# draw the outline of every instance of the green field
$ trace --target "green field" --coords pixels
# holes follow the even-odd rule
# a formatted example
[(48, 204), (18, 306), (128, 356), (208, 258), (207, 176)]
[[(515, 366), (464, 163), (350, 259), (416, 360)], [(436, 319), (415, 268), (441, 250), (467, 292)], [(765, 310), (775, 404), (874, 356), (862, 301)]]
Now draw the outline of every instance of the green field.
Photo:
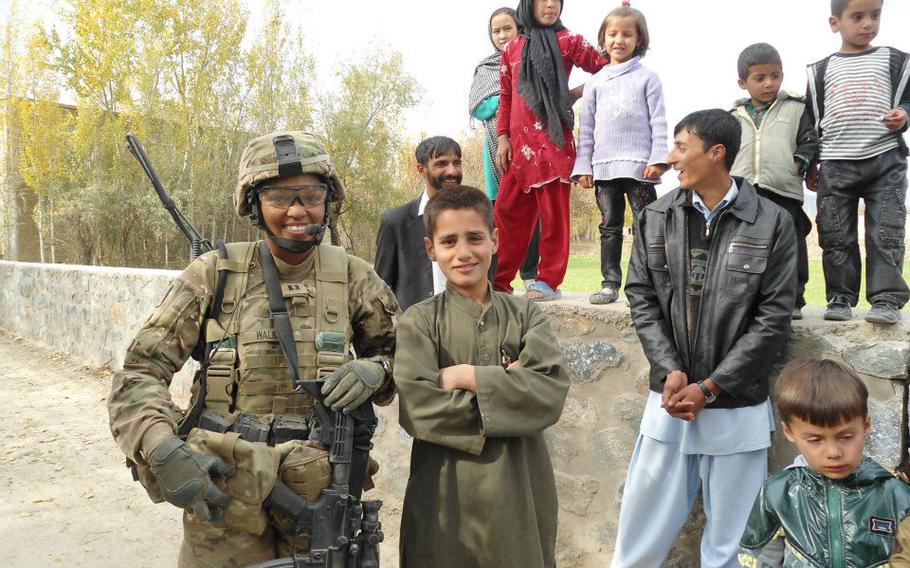
[[(599, 256), (591, 255), (576, 255), (570, 256), (567, 275), (562, 287), (564, 291), (590, 293), (599, 289), (601, 280)], [(820, 259), (810, 259), (810, 276), (806, 291), (806, 301), (809, 306), (826, 306), (825, 289), (822, 268), (822, 263)], [(865, 299), (865, 285), (863, 284), (860, 295), (859, 308), (866, 309), (869, 305)], [(906, 280), (910, 281), (910, 261), (904, 264), (903, 274)], [(626, 275), (626, 268), (628, 264), (628, 258), (624, 257), (622, 262), (624, 279)], [(522, 290), (523, 286), (516, 282), (516, 290)]]

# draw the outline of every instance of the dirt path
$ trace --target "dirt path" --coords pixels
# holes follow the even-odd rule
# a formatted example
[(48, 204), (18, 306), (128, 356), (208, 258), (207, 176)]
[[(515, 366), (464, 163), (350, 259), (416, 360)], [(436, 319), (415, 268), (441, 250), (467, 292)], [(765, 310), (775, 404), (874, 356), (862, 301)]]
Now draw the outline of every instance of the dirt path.
[(180, 511), (168, 504), (152, 504), (139, 484), (134, 483), (110, 434), (105, 403), (110, 383), (110, 375), (80, 366), (60, 354), (33, 345), (0, 331), (0, 392), (3, 396), (0, 424), (0, 566), (133, 567), (175, 567), (180, 540)]

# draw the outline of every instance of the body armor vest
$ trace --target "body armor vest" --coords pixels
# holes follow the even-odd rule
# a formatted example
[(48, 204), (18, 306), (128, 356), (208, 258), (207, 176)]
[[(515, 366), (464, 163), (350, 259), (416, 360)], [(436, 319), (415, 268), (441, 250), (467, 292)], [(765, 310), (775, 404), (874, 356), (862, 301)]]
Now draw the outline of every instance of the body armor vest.
[[(312, 396), (303, 390), (295, 392), (276, 332), (269, 317), (269, 303), (257, 243), (240, 242), (227, 244), (227, 258), (217, 260), (216, 269), (227, 273), (220, 313), (216, 319), (206, 319), (203, 339), (214, 346), (207, 375), (206, 409), (222, 414), (244, 412), (265, 415), (306, 414), (313, 402)], [(348, 287), (348, 256), (342, 247), (321, 245), (314, 248), (314, 268), (299, 281), (281, 282), (282, 294), (287, 302), (299, 360), (301, 380), (314, 380), (330, 373), (352, 358)], [(194, 400), (199, 382), (194, 385)]]

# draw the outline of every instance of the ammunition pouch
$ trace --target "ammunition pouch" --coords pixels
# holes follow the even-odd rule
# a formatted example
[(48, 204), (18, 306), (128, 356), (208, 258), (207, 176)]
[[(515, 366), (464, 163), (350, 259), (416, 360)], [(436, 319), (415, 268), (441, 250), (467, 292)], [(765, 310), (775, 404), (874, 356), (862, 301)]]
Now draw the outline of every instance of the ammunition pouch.
[(234, 468), (235, 473), (227, 479), (215, 479), (216, 486), (231, 497), (231, 502), (224, 512), (224, 522), (225, 526), (258, 535), (263, 534), (268, 526), (268, 516), (263, 509), (263, 503), (277, 481), (281, 455), (277, 449), (264, 444), (248, 442), (235, 432), (220, 433), (212, 432), (196, 428), (188, 435), (187, 444), (198, 452), (217, 455)]
[(296, 415), (277, 415), (270, 421), (266, 416), (243, 412), (234, 415), (227, 413), (210, 410), (203, 410), (199, 422), (199, 428), (216, 433), (238, 433), (245, 441), (262, 443), (273, 446), (296, 440), (308, 440), (310, 432), (308, 417)]
[[(309, 503), (315, 503), (324, 489), (331, 486), (332, 470), (327, 451), (318, 442), (308, 441), (291, 441), (275, 447), (281, 452), (281, 464), (279, 468), (279, 479), (287, 485), (291, 490)], [(273, 506), (269, 511), (272, 524), (285, 534), (292, 535), (295, 531), (295, 520), (278, 512)], [(310, 543), (308, 538), (298, 538), (295, 544), (297, 552), (303, 552), (309, 548)]]

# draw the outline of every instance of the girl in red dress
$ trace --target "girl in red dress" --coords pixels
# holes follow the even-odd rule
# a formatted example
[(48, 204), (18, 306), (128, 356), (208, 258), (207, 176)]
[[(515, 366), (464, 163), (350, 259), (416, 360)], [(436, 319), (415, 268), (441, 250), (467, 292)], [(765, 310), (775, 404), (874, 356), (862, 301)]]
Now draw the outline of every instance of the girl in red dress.
[(540, 261), (537, 279), (525, 295), (529, 300), (540, 301), (558, 298), (568, 263), (570, 178), (576, 155), (572, 131), (574, 124), (572, 105), (577, 96), (568, 90), (568, 78), (574, 66), (593, 74), (608, 62), (603, 55), (582, 37), (567, 30), (560, 21), (562, 2), (558, 0), (521, 0), (516, 12), (523, 31), (505, 46), (500, 70), (501, 84), (500, 105), (497, 117), (498, 149), (497, 164), (503, 174), (495, 207), (495, 221), (500, 234), (499, 263), (494, 285), (497, 290), (510, 292), (512, 280), (524, 257), (538, 214), (541, 220)]

